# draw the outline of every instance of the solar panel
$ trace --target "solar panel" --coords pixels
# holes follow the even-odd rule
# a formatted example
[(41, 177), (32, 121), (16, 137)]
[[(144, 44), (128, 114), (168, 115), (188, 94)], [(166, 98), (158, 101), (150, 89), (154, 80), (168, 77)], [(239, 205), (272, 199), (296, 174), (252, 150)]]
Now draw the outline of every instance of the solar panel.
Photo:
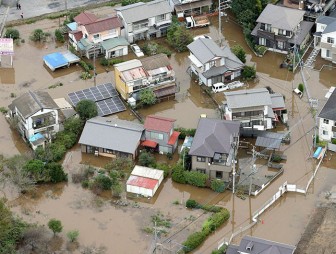
[(107, 83), (79, 91), (68, 94), (70, 100), (73, 105), (76, 106), (78, 102), (84, 99), (88, 99), (96, 102), (97, 107), (99, 116), (103, 116), (108, 115), (126, 110), (125, 106), (118, 94), (116, 90), (111, 83)]

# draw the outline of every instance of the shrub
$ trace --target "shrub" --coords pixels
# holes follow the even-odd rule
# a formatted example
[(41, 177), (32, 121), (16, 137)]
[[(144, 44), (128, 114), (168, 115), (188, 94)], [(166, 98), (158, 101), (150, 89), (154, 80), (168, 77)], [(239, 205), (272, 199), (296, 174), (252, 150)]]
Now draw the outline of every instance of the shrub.
[(169, 28), (168, 29), (167, 36), (167, 40), (169, 44), (170, 45), (178, 52), (183, 52), (188, 50), (187, 45), (191, 43), (193, 41), (193, 37), (191, 33), (185, 27), (173, 22)]
[(196, 232), (190, 235), (189, 235), (187, 239), (183, 244), (185, 247), (185, 249), (184, 249), (186, 253), (190, 252), (195, 249), (202, 244), (205, 239), (206, 239), (207, 236), (208, 235), (203, 232)]
[[(203, 224), (202, 231), (204, 230), (209, 233), (208, 234), (214, 231), (218, 228), (226, 221), (230, 218), (229, 213), (226, 209), (223, 209), (219, 212), (215, 213), (208, 218)], [(208, 232), (209, 230), (210, 228), (210, 232)]]
[(261, 45), (255, 45), (255, 49), (256, 53), (260, 55), (264, 55), (266, 53), (267, 49), (265, 46)]
[(32, 33), (30, 37), (31, 40), (36, 42), (37, 41), (43, 41), (45, 39), (46, 35), (43, 31), (42, 29), (35, 29)]
[(8, 28), (6, 31), (5, 35), (3, 36), (6, 38), (13, 38), (11, 39), (16, 40), (20, 38), (20, 34), (18, 30), (13, 28)]
[(189, 208), (196, 208), (200, 205), (197, 203), (198, 202), (192, 199), (188, 199), (186, 202), (186, 207)]
[(132, 4), (139, 2), (139, 0), (122, 0), (121, 5), (124, 6)]
[(233, 53), (237, 56), (240, 61), (241, 59), (241, 62), (246, 63), (246, 53), (242, 47), (243, 46), (241, 46), (237, 44), (238, 45), (233, 46), (231, 49)]
[(85, 61), (80, 61), (79, 64), (84, 70), (85, 72), (89, 72), (90, 71), (90, 67), (88, 65)]
[(63, 43), (65, 42), (65, 40), (64, 36), (61, 31), (60, 29), (56, 29), (55, 32), (55, 37), (56, 41)]
[(63, 227), (60, 220), (54, 219), (50, 219), (48, 223), (49, 230), (50, 228), (53, 231), (54, 235), (61, 232), (63, 228)]
[(80, 118), (76, 117), (72, 117), (67, 119), (66, 119), (63, 125), (64, 125), (64, 131), (68, 133), (70, 132), (71, 133), (75, 134), (77, 137), (80, 134), (83, 128), (83, 123)]
[(215, 191), (216, 192), (224, 192), (225, 190), (226, 185), (225, 185), (224, 181), (217, 179), (215, 179), (211, 181), (211, 189)]
[(186, 183), (185, 172), (182, 165), (180, 164), (178, 164), (174, 166), (172, 172), (172, 180), (175, 182), (183, 184)]
[(213, 254), (225, 254), (227, 249), (227, 245), (224, 244), (224, 245), (217, 250), (214, 250), (210, 253)]
[(223, 208), (218, 206), (212, 205), (202, 205), (201, 208), (206, 211), (216, 213), (220, 212)]
[(101, 174), (100, 174), (96, 177), (95, 177), (93, 185), (103, 190), (111, 190), (112, 186), (112, 182), (111, 178), (105, 175)]
[(81, 79), (84, 80), (91, 79), (92, 77), (92, 75), (88, 72), (82, 72), (80, 76)]
[(331, 141), (332, 144), (336, 144), (336, 139), (334, 137)]
[(304, 84), (300, 83), (298, 86), (298, 88), (303, 94), (304, 90)]
[(51, 160), (55, 162), (60, 161), (64, 156), (66, 152), (66, 148), (63, 144), (59, 143), (51, 143), (48, 147), (50, 151), (51, 155)]
[(156, 164), (156, 168), (164, 171), (164, 176), (165, 178), (170, 174), (171, 168), (168, 164), (158, 163), (160, 164)]
[(84, 188), (89, 188), (89, 180), (85, 180), (81, 182), (81, 186)]
[(156, 166), (156, 162), (154, 157), (149, 153), (145, 151), (143, 152), (139, 155), (139, 164), (142, 166), (151, 167), (155, 168)]
[(76, 241), (79, 235), (79, 231), (77, 230), (73, 230), (68, 232), (67, 231), (67, 236), (70, 242), (72, 242)]
[(66, 149), (69, 149), (74, 146), (77, 142), (77, 135), (75, 133), (67, 132), (63, 131), (65, 132), (61, 132), (57, 133), (56, 138), (56, 142), (64, 145)]
[(98, 112), (96, 103), (94, 101), (86, 99), (79, 101), (75, 108), (80, 117), (83, 121), (85, 121), (98, 115)]
[(8, 111), (8, 109), (4, 107), (0, 107), (0, 111), (2, 114), (6, 114)]
[(139, 95), (140, 103), (143, 105), (154, 105), (156, 103), (157, 99), (157, 98), (153, 90), (149, 88), (146, 88), (141, 90)]
[(179, 139), (185, 139), (186, 136), (195, 136), (196, 130), (196, 129), (179, 128), (176, 128), (173, 130), (180, 132)]
[(208, 178), (208, 176), (206, 174), (194, 171), (190, 171), (192, 172), (186, 172), (184, 173), (186, 182), (189, 184), (199, 187), (204, 187), (206, 186), (206, 182)]
[(50, 177), (50, 181), (54, 183), (62, 182), (67, 180), (67, 175), (64, 171), (62, 165), (54, 162), (52, 162), (47, 164), (46, 165), (46, 169), (48, 172)]
[(169, 57), (171, 56), (172, 52), (167, 48), (154, 42), (149, 42), (144, 44), (143, 50), (146, 55), (153, 55), (161, 53), (163, 53), (167, 55)]
[(256, 76), (256, 70), (254, 66), (244, 66), (244, 68), (242, 74), (243, 79), (247, 80), (251, 80), (255, 78)]
[(109, 63), (108, 59), (104, 58), (101, 58), (100, 60), (100, 64), (103, 66), (108, 66), (109, 64)]

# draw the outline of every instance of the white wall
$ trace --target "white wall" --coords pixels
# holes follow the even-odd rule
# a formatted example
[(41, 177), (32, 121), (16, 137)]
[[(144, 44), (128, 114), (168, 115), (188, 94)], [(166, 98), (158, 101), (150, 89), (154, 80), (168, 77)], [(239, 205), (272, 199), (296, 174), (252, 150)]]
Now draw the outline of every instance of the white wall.
[[(319, 138), (322, 140), (330, 141), (333, 137), (332, 126), (335, 126), (335, 121), (329, 120), (329, 124), (324, 123), (324, 118), (320, 118), (319, 123)], [(325, 136), (323, 133), (323, 131), (326, 131), (327, 133)]]

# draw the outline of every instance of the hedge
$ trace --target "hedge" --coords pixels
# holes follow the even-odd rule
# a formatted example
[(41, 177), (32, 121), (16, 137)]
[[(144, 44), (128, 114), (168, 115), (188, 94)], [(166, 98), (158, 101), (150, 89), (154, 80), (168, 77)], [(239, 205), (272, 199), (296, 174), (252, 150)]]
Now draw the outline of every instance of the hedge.
[(179, 139), (183, 139), (187, 136), (195, 136), (196, 130), (196, 129), (179, 128), (176, 128), (173, 130), (180, 132)]
[(210, 186), (212, 190), (214, 190), (216, 192), (224, 192), (226, 188), (226, 185), (224, 181), (217, 179), (215, 179), (211, 181), (211, 186)]
[(206, 186), (206, 182), (208, 178), (208, 176), (206, 174), (195, 171), (188, 171), (184, 172), (185, 179), (187, 183), (198, 187), (204, 187)]

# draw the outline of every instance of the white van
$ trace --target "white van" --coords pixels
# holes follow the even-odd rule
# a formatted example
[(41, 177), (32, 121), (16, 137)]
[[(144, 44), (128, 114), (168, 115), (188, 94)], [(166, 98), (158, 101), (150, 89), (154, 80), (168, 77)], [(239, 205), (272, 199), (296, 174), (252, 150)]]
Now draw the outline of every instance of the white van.
[(300, 97), (298, 98), (302, 98), (303, 94), (298, 88), (296, 88), (292, 91)]
[(224, 91), (229, 89), (228, 85), (221, 82), (217, 83), (212, 85), (212, 91), (215, 93)]

